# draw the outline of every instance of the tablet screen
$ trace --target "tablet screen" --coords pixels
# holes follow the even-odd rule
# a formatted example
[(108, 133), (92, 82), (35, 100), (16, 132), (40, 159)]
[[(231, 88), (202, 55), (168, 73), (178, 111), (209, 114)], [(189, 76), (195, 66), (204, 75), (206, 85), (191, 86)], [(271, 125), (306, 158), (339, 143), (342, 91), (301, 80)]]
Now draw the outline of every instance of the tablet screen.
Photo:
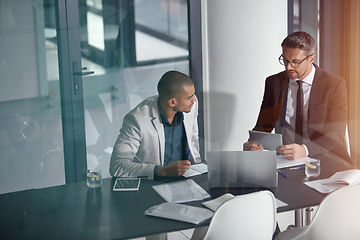
[(257, 131), (250, 131), (252, 130), (249, 131), (250, 139), (251, 141), (256, 143), (261, 144), (264, 149), (269, 150), (275, 151), (277, 148), (283, 144), (282, 140), (282, 136), (281, 134), (277, 134), (265, 132)]
[(139, 178), (117, 178), (115, 181), (113, 189), (113, 191), (137, 191), (139, 188), (140, 183), (141, 179)]

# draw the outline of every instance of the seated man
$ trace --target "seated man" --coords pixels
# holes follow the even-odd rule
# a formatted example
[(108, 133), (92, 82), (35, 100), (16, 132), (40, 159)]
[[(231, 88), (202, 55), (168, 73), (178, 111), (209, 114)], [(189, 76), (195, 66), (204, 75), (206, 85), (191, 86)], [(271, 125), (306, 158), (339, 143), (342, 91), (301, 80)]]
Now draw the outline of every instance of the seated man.
[(194, 85), (191, 79), (186, 75), (176, 71), (169, 71), (162, 76), (158, 84), (158, 95), (147, 98), (124, 117), (123, 124), (118, 137), (115, 143), (110, 163), (110, 174), (115, 177), (136, 177), (148, 179), (152, 179), (158, 176), (181, 176), (188, 170), (191, 163), (200, 163), (198, 135), (198, 126), (197, 122), (198, 108)]
[[(345, 131), (346, 127), (348, 106), (345, 80), (324, 70), (313, 64), (315, 57), (315, 41), (307, 32), (294, 32), (285, 38), (282, 43), (282, 54), (279, 58), (279, 62), (285, 66), (285, 71), (279, 73), (271, 76), (266, 79), (265, 90), (261, 107), (257, 122), (254, 130), (270, 132), (275, 128), (276, 133), (282, 134), (284, 145), (279, 147), (277, 151), (288, 159), (292, 160), (308, 156), (313, 157), (317, 157), (325, 154), (334, 158), (343, 160), (347, 164), (352, 164), (346, 147), (345, 138)], [(262, 150), (262, 147), (249, 141), (243, 144), (244, 150)]]

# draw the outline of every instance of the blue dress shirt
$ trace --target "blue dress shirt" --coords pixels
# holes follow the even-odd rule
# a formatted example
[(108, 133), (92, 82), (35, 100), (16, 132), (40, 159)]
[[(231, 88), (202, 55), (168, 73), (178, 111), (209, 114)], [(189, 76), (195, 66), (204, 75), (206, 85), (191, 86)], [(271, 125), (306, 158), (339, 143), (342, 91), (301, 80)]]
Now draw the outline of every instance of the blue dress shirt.
[[(184, 128), (183, 119), (184, 121), (184, 116), (182, 112), (178, 112), (175, 114), (173, 124), (168, 121), (158, 103), (159, 110), (161, 119), (164, 127), (165, 141), (164, 167), (170, 163), (175, 161), (187, 159), (187, 152), (188, 146), (186, 138), (186, 134)], [(156, 166), (154, 170), (154, 175), (157, 176), (157, 170), (158, 166)]]

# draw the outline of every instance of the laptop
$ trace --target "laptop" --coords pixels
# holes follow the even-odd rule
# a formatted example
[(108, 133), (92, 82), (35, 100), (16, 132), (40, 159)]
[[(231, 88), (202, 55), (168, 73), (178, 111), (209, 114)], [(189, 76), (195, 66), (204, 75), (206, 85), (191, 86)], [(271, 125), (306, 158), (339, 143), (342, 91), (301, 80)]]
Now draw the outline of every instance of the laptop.
[(255, 188), (259, 187), (270, 188), (275, 188), (278, 184), (278, 175), (276, 165), (276, 151), (209, 151), (207, 154), (208, 176), (209, 188)]

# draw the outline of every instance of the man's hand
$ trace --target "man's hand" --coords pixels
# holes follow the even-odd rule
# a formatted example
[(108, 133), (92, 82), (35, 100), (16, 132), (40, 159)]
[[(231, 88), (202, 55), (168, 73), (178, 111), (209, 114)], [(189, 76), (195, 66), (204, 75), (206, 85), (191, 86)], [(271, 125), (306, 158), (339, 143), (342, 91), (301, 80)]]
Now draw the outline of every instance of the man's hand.
[(243, 146), (243, 150), (246, 151), (262, 151), (263, 149), (263, 147), (262, 146), (258, 144), (253, 142), (248, 141), (244, 143)]
[(159, 166), (157, 170), (157, 175), (160, 176), (172, 176), (170, 177), (180, 176), (184, 174), (189, 168), (189, 167), (191, 164), (191, 162), (187, 160), (180, 160), (178, 161), (172, 162), (169, 164), (165, 166)]
[(278, 147), (276, 151), (285, 157), (290, 160), (295, 160), (304, 157), (306, 157), (306, 150), (304, 146), (303, 145), (295, 144), (291, 144), (287, 145), (283, 145), (279, 147)]

